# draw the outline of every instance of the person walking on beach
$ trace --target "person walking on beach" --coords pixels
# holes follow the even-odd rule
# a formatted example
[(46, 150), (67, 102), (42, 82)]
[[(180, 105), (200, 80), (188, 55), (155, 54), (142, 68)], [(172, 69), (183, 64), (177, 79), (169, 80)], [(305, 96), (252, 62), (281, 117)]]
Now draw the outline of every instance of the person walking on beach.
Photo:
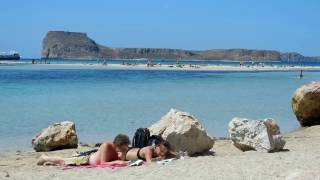
[(39, 158), (38, 165), (44, 165), (47, 163), (51, 163), (51, 164), (63, 166), (68, 165), (91, 165), (110, 164), (108, 165), (116, 164), (120, 164), (124, 165), (128, 163), (125, 160), (126, 153), (128, 150), (128, 146), (130, 143), (128, 136), (123, 134), (118, 134), (112, 142), (106, 142), (101, 145), (97, 151), (91, 154), (87, 155), (80, 156), (68, 158), (56, 157), (52, 157), (45, 155), (43, 155)]

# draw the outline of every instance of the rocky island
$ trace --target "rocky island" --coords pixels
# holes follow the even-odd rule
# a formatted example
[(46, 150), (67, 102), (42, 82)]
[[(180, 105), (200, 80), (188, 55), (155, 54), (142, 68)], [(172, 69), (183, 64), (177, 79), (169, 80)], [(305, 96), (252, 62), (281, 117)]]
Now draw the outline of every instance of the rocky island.
[(41, 57), (43, 59), (117, 59), (136, 59), (141, 58), (164, 59), (174, 59), (197, 60), (223, 60), (244, 61), (248, 60), (253, 61), (319, 61), (320, 57), (307, 57), (297, 53), (282, 53), (277, 51), (271, 50), (240, 49), (223, 49), (198, 51), (196, 50), (171, 49), (163, 48), (116, 48), (100, 45), (88, 37), (86, 33), (59, 31), (49, 31), (43, 40), (42, 46)]

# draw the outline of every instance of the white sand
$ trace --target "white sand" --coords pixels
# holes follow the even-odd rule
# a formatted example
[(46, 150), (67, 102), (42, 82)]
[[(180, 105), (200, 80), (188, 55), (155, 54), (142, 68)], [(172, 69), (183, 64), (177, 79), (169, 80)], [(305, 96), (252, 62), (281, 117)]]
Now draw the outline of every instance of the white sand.
[[(50, 67), (73, 68), (88, 68), (115, 69), (120, 69), (143, 70), (171, 70), (194, 71), (291, 71), (310, 70), (320, 70), (320, 66), (269, 66), (271, 65), (261, 66), (256, 65), (254, 66), (243, 66), (221, 65), (198, 65), (190, 67), (189, 65), (185, 65), (182, 67), (178, 67), (175, 65), (165, 65), (167, 64), (159, 65), (155, 65), (151, 67), (148, 67), (144, 64), (131, 65), (113, 64), (101, 65), (103, 64), (57, 64), (53, 63), (51, 64), (34, 64), (33, 67), (46, 67), (50, 68)], [(22, 62), (18, 62), (12, 61), (14, 62), (6, 61), (7, 62), (2, 61), (3, 64), (31, 64), (29, 63)]]
[[(313, 127), (301, 129), (293, 133), (285, 135), (287, 143), (285, 147), (288, 151), (273, 153), (261, 153), (254, 151), (242, 152), (232, 146), (229, 140), (218, 140), (212, 149), (217, 153), (213, 156), (206, 156), (196, 157), (184, 160), (178, 160), (166, 165), (160, 165), (156, 164), (133, 167), (118, 170), (100, 169), (78, 169), (62, 170), (57, 167), (45, 167), (36, 165), (37, 159), (42, 153), (30, 152), (23, 152), (19, 153), (13, 152), (4, 152), (0, 153), (0, 179), (21, 179), (25, 180), (38, 179), (92, 179), (96, 180), (101, 179), (138, 179), (147, 180), (164, 179), (168, 180), (193, 179), (250, 179), (254, 180), (261, 179), (311, 179), (320, 180), (320, 126)], [(47, 153), (50, 155), (59, 155), (68, 156), (77, 150), (65, 150)]]

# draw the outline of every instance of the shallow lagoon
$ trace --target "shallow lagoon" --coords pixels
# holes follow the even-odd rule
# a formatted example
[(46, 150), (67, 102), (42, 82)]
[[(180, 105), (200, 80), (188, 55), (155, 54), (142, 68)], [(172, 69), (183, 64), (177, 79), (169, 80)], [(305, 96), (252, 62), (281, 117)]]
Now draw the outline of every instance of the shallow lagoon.
[(211, 135), (216, 136), (227, 136), (227, 126), (229, 121), (236, 116), (261, 119), (268, 117), (274, 117), (280, 125), (283, 132), (288, 132), (300, 127), (291, 109), (291, 97), (296, 88), (304, 84), (320, 79), (320, 71), (307, 71), (303, 79), (298, 78), (299, 72), (231, 72), (144, 70), (111, 69), (88, 67), (64, 67), (51, 65), (45, 66), (20, 65), (8, 66), (1, 65), (0, 70), (0, 146), (1, 150), (12, 149), (22, 149), (31, 148), (31, 138), (43, 128), (54, 122), (65, 120), (71, 120), (76, 122), (76, 126), (81, 142), (94, 143), (109, 139), (120, 132), (132, 135), (136, 128), (149, 126), (160, 119), (171, 107), (190, 112), (200, 120)]

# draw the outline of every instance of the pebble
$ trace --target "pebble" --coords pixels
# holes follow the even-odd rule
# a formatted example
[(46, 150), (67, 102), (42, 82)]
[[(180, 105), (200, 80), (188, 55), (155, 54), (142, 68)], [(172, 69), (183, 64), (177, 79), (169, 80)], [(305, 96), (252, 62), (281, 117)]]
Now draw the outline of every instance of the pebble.
[(10, 177), (10, 174), (6, 171), (2, 171), (6, 174), (5, 175), (4, 177)]

